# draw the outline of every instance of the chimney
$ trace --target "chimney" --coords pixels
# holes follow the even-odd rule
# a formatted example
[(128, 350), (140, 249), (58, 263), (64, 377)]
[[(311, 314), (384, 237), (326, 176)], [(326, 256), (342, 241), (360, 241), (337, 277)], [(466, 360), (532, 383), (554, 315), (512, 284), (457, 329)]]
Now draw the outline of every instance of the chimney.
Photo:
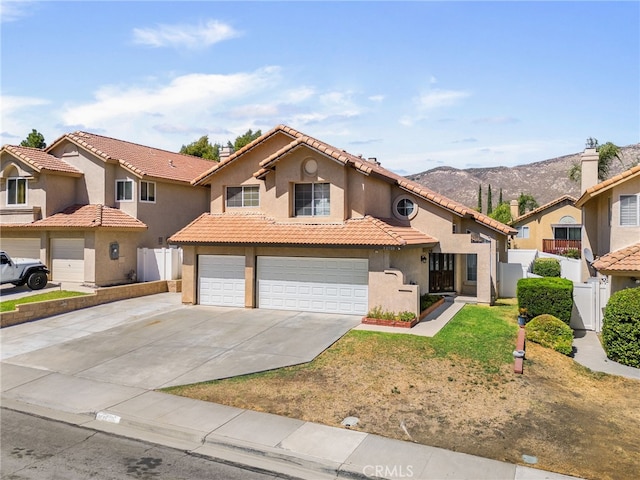
[(519, 205), (518, 200), (515, 200), (515, 199), (510, 201), (510, 212), (513, 220), (514, 220), (519, 217)]
[(599, 183), (598, 174), (598, 164), (599, 156), (595, 148), (586, 148), (581, 156), (581, 194), (585, 192), (589, 188)]
[(227, 145), (220, 148), (219, 157), (220, 157), (220, 161), (226, 160), (233, 153), (233, 149), (232, 147)]

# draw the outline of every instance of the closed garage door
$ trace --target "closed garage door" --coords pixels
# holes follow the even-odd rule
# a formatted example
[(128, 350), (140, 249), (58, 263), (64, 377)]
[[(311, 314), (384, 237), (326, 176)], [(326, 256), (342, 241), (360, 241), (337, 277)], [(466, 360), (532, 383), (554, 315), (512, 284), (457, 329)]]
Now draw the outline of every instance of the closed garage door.
[(257, 263), (258, 271), (258, 307), (263, 308), (350, 314), (366, 314), (368, 307), (368, 260), (364, 259), (285, 257), (258, 257)]
[(84, 239), (80, 238), (61, 238), (51, 240), (51, 273), (53, 281), (59, 281), (84, 282)]
[(40, 259), (40, 238), (23, 238), (19, 239), (15, 238), (10, 238), (6, 239), (4, 238), (0, 241), (2, 250), (6, 251), (12, 258), (29, 258)]
[(229, 306), (240, 307), (245, 307), (245, 256), (217, 255), (199, 255), (198, 260), (198, 298), (201, 305)]

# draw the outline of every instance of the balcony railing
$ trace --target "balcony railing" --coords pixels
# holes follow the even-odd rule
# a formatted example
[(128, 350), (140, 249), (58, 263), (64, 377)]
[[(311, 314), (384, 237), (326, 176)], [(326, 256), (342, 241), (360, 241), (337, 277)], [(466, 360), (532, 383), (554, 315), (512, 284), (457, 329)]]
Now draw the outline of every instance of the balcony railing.
[(577, 251), (580, 255), (581, 251), (581, 240), (573, 240), (551, 239), (543, 239), (543, 252), (555, 254), (559, 255), (563, 255), (571, 251)]

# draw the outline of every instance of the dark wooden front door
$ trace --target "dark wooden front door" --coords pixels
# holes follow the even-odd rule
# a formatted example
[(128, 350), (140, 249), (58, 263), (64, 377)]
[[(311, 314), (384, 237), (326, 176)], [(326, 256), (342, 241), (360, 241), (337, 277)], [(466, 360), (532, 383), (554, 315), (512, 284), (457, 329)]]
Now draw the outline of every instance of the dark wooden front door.
[(429, 258), (429, 292), (433, 293), (438, 292), (453, 292), (455, 288), (454, 279), (454, 275), (455, 265), (454, 267), (455, 254), (430, 253)]

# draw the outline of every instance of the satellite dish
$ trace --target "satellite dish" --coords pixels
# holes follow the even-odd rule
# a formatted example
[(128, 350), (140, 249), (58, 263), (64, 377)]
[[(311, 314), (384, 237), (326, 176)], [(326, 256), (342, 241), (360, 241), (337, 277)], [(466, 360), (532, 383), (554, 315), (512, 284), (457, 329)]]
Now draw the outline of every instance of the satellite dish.
[(592, 264), (594, 260), (593, 254), (589, 248), (585, 248), (584, 251), (584, 257), (588, 264)]

